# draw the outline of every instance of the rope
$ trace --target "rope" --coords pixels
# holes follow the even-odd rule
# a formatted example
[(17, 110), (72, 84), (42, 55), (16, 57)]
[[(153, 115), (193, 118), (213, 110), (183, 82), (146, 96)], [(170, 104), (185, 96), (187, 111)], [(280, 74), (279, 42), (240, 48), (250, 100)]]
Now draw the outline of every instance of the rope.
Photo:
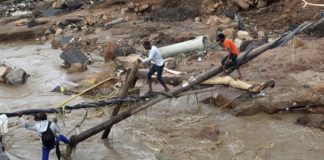
[(70, 135), (71, 133), (82, 125), (87, 117), (88, 113), (88, 109), (87, 109), (85, 114), (82, 120), (66, 135)]

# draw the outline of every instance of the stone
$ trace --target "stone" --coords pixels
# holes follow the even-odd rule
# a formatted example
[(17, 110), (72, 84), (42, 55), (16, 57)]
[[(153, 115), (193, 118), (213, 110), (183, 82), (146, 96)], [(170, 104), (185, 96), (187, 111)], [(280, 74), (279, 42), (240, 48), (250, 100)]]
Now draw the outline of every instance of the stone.
[(201, 139), (205, 139), (213, 141), (217, 141), (218, 139), (219, 134), (220, 136), (220, 132), (218, 128), (216, 127), (218, 126), (213, 125), (209, 125), (211, 126), (208, 126), (201, 128), (199, 132), (196, 134), (196, 138), (197, 137)]
[(216, 16), (210, 16), (207, 21), (207, 25), (216, 25), (220, 24), (220, 18)]
[(29, 19), (20, 19), (15, 22), (16, 26), (23, 26), (27, 24), (28, 20)]
[(85, 18), (87, 25), (90, 25), (91, 26), (95, 24), (96, 22), (96, 20), (94, 16), (86, 16)]
[(257, 8), (262, 8), (267, 6), (267, 2), (266, 2), (263, 0), (258, 0)]
[(238, 7), (244, 9), (245, 10), (249, 8), (251, 6), (244, 0), (232, 0), (232, 3)]
[(237, 38), (243, 40), (251, 40), (254, 39), (250, 37), (249, 32), (245, 31), (238, 31), (237, 34)]
[(42, 41), (46, 41), (47, 39), (47, 37), (46, 36), (42, 36), (41, 39)]
[(230, 18), (226, 17), (223, 17), (219, 19), (220, 23), (224, 25), (228, 25), (231, 24), (232, 20)]
[(52, 42), (51, 40), (51, 45), (53, 49), (58, 49), (60, 46), (60, 40), (57, 38), (53, 38)]
[(57, 9), (62, 9), (66, 8), (66, 2), (67, 4), (66, 0), (55, 0), (52, 5), (52, 8)]
[(245, 147), (245, 146), (242, 141), (238, 140), (235, 141), (228, 146), (230, 151), (231, 151), (233, 155), (236, 155), (243, 152)]
[(61, 28), (57, 28), (56, 33), (55, 31), (55, 35), (61, 35), (63, 31)]
[(4, 76), (6, 75), (4, 74), (8, 74), (7, 73), (9, 70), (10, 69), (6, 66), (0, 66), (0, 82), (5, 82)]
[(200, 23), (201, 22), (201, 18), (199, 17), (197, 17), (194, 19), (195, 23)]
[(5, 77), (6, 83), (13, 85), (17, 85), (25, 83), (26, 80), (29, 76), (23, 69), (19, 68), (14, 68), (13, 70), (9, 71), (9, 72)]
[(109, 42), (104, 49), (104, 59), (107, 61), (115, 58), (121, 56), (127, 56), (131, 54), (135, 54), (136, 53), (136, 49), (129, 45), (130, 44), (125, 43), (121, 43)]
[(204, 0), (202, 3), (201, 8), (201, 12), (209, 14), (215, 11), (214, 2), (211, 0)]
[(127, 13), (129, 9), (127, 8), (122, 8), (121, 10), (121, 14), (126, 14)]
[(129, 9), (134, 9), (135, 7), (135, 6), (134, 2), (129, 2), (127, 5)]
[(87, 61), (89, 61), (88, 57), (82, 52), (81, 52), (79, 48), (69, 48), (71, 49), (67, 49), (63, 51), (60, 55), (60, 57), (64, 62), (65, 63), (70, 65), (74, 63), (86, 64), (90, 63)]
[(72, 73), (83, 72), (87, 70), (87, 66), (86, 64), (76, 63), (72, 63), (68, 69), (67, 68), (67, 73), (71, 74)]
[(259, 31), (257, 32), (258, 38), (259, 39), (261, 39), (265, 37), (265, 33), (263, 31)]

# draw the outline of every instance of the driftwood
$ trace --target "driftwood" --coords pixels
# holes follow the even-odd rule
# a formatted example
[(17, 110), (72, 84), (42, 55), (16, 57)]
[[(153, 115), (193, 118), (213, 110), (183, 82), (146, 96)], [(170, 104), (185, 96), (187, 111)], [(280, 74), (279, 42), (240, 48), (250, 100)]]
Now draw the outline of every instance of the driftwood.
[[(271, 114), (279, 112), (292, 111), (298, 110), (301, 111), (315, 112), (315, 110), (320, 108), (324, 109), (324, 96), (323, 91), (313, 89), (305, 90), (307, 89), (302, 90), (296, 88), (296, 92), (291, 92), (288, 94), (286, 93), (284, 94), (268, 95), (264, 97), (249, 99), (250, 100), (239, 101), (233, 104), (234, 108), (232, 114), (236, 116), (246, 116), (253, 115), (260, 112), (265, 112)], [(317, 110), (320, 111), (322, 110)]]
[(252, 84), (239, 80), (233, 78), (229, 76), (224, 76), (226, 77), (218, 77), (211, 79), (205, 81), (200, 84), (213, 85), (228, 85), (232, 87), (240, 89), (245, 90), (252, 92), (260, 92), (261, 87), (262, 89), (262, 84)]
[(302, 0), (304, 3), (303, 7), (305, 8), (307, 5), (320, 7), (324, 7), (324, 4), (318, 4), (307, 2), (306, 0)]
[[(170, 76), (162, 75), (162, 77), (165, 83), (171, 85), (178, 85), (182, 83), (183, 81), (187, 80), (188, 77), (184, 76)], [(146, 79), (148, 71), (149, 70), (138, 70), (136, 74), (136, 76), (142, 79)], [(156, 76), (153, 76), (152, 79), (154, 81), (156, 81), (157, 80)]]
[[(127, 80), (123, 87), (122, 87), (121, 91), (119, 95), (119, 98), (125, 98), (127, 95), (129, 89), (134, 87), (134, 85), (132, 85), (136, 78), (136, 74), (138, 66), (138, 64), (136, 61), (135, 64), (132, 68), (129, 75), (127, 76)], [(114, 108), (112, 115), (112, 117), (116, 116), (119, 112), (120, 108), (121, 107), (123, 103), (118, 103)], [(111, 131), (112, 125), (111, 125), (107, 127), (102, 135), (102, 139), (106, 139)]]
[(121, 18), (117, 19), (105, 24), (104, 27), (105, 29), (109, 29), (113, 27), (113, 26), (126, 21), (124, 18)]

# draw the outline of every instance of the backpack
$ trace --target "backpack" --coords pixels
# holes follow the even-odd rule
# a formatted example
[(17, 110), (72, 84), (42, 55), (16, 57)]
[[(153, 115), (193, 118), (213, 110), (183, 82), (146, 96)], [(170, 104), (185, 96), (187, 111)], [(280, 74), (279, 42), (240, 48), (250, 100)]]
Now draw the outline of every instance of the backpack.
[(41, 133), (41, 139), (44, 147), (45, 146), (47, 148), (54, 148), (56, 142), (55, 139), (55, 135), (51, 129), (50, 130), (51, 122), (50, 120), (48, 123), (48, 125), (46, 131)]

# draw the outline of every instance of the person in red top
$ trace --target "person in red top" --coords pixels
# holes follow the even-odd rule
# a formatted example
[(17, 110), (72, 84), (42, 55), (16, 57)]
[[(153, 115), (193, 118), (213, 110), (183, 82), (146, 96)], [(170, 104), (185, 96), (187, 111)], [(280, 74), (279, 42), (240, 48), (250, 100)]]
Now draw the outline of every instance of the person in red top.
[(222, 46), (223, 44), (224, 49), (230, 53), (225, 57), (223, 58), (221, 62), (222, 64), (224, 74), (226, 75), (226, 71), (225, 66), (232, 64), (233, 66), (237, 71), (239, 76), (236, 78), (239, 79), (242, 77), (239, 69), (239, 65), (237, 63), (237, 58), (239, 54), (239, 50), (238, 49), (232, 40), (228, 39), (225, 39), (225, 35), (222, 33), (221, 33), (217, 35), (217, 41), (219, 41)]

